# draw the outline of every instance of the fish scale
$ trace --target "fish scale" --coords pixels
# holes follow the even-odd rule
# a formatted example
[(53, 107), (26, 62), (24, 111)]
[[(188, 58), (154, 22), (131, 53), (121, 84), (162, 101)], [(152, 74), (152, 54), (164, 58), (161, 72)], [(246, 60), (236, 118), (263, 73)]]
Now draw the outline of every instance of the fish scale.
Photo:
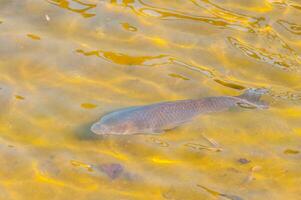
[(261, 95), (265, 93), (266, 89), (250, 89), (240, 96), (219, 96), (193, 100), (181, 100), (170, 102), (166, 102), (128, 108), (116, 111), (104, 116), (97, 122), (92, 125), (91, 130), (97, 134), (105, 134), (128, 135), (140, 133), (160, 133), (166, 130), (174, 128), (188, 121), (201, 114), (225, 111), (230, 108), (242, 104), (248, 107), (263, 108), (267, 108), (267, 104), (259, 100)]

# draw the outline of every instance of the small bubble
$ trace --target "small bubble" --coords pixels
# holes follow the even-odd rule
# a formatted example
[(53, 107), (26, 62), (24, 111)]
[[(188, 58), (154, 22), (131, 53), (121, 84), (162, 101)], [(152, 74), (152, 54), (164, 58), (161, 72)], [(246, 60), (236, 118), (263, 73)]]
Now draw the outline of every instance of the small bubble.
[(50, 21), (50, 18), (46, 13), (45, 17), (47, 21)]

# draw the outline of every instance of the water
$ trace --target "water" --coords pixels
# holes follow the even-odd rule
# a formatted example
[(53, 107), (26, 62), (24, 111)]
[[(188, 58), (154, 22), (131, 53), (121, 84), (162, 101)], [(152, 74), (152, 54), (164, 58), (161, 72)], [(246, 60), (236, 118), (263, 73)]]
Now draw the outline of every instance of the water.
[[(201, 199), (298, 199), (301, 194), (300, 186), (301, 116), (301, 43), (301, 3), (297, 1), (265, 0), (242, 1), (176, 0), (110, 0), (1, 0), (0, 17), (0, 100), (2, 107), (0, 115), (0, 199), (98, 199), (117, 200), (160, 199), (164, 200)], [(270, 103), (269, 110), (235, 110), (201, 117), (191, 123), (161, 135), (113, 136), (97, 137), (88, 130), (91, 124), (110, 111), (125, 107), (172, 100), (195, 98), (218, 95), (238, 95), (249, 87), (270, 89), (265, 97)]]

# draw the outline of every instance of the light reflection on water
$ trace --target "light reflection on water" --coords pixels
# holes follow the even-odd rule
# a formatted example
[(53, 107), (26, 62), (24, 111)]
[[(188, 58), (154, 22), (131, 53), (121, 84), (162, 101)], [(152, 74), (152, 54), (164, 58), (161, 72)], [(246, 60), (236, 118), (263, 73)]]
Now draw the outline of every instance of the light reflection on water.
[[(0, 155), (1, 199), (111, 199), (166, 199), (170, 200), (187, 199), (298, 199), (300, 195), (300, 154), (301, 118), (300, 34), (301, 4), (297, 1), (236, 1), (193, 0), (189, 1), (110, 0), (2, 0), (0, 11), (0, 100), (2, 107), (0, 114)], [(99, 137), (90, 132), (89, 127), (104, 114), (120, 108), (169, 100), (195, 98), (217, 95), (239, 95), (245, 88), (262, 87), (270, 89), (265, 98), (271, 104), (269, 110), (246, 110), (238, 109), (212, 115), (202, 116), (193, 122), (161, 135), (113, 136)]]

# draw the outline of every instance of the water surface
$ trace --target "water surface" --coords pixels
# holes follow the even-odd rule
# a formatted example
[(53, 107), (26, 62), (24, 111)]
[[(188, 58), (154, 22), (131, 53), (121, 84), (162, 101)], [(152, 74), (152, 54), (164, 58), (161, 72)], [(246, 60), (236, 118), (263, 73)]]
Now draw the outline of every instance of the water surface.
[[(129, 200), (236, 199), (298, 199), (301, 194), (300, 186), (301, 132), (301, 5), (299, 1), (258, 0), (246, 1), (232, 0), (226, 1), (206, 0), (47, 0), (2, 0), (0, 11), (0, 102), (2, 106), (0, 114), (0, 199), (84, 199)], [(212, 115), (203, 116), (191, 123), (161, 135), (114, 136), (98, 137), (89, 131), (91, 124), (110, 111), (125, 107), (149, 104), (156, 102), (224, 95), (239, 95), (247, 88), (266, 88), (270, 91), (265, 97), (271, 104), (269, 110), (246, 110), (238, 109)]]

